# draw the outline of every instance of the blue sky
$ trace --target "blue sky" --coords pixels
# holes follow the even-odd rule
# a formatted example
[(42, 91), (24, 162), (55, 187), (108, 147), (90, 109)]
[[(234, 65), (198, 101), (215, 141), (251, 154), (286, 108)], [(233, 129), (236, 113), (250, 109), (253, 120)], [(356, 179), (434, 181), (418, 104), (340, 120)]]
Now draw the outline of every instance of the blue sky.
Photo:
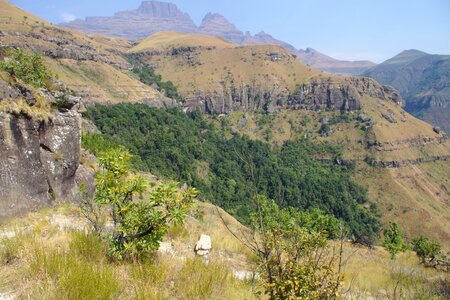
[[(450, 54), (450, 0), (276, 0), (170, 0), (183, 11), (189, 13), (197, 26), (207, 12), (216, 12), (223, 15), (241, 30), (256, 33), (263, 30), (277, 38), (285, 41), (299, 48), (310, 47), (336, 58), (351, 60), (369, 59), (375, 62), (380, 62), (391, 57), (405, 49), (418, 49), (429, 53), (442, 54)], [(53, 23), (59, 23), (66, 19), (113, 15), (115, 11), (136, 9), (142, 0), (9, 0), (14, 4)]]

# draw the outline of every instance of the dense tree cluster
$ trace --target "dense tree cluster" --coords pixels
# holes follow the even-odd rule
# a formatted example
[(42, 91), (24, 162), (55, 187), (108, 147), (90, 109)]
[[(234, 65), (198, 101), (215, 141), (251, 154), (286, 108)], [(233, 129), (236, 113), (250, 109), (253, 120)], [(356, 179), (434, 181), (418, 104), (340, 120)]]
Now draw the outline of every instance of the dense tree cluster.
[[(307, 140), (290, 141), (278, 148), (273, 148), (268, 144), (236, 134), (231, 138), (225, 138), (200, 112), (185, 113), (177, 109), (163, 110), (137, 104), (121, 104), (112, 106), (100, 106), (90, 107), (85, 115), (94, 122), (103, 134), (102, 138), (94, 136), (84, 136), (84, 145), (89, 148), (98, 148), (100, 144), (105, 147), (116, 144), (123, 145), (139, 158), (134, 162), (136, 168), (167, 178), (185, 182), (199, 190), (201, 197), (221, 206), (244, 222), (248, 222), (248, 217), (254, 209), (251, 199), (259, 193), (275, 200), (281, 207), (294, 207), (304, 210), (315, 208), (331, 214), (344, 221), (359, 242), (371, 243), (379, 231), (379, 223), (371, 211), (362, 206), (367, 200), (365, 191), (350, 180), (348, 166), (341, 166), (332, 162), (324, 162), (316, 159), (322, 157), (338, 158), (341, 154), (339, 148), (334, 145), (325, 143), (315, 144)], [(107, 140), (108, 142), (95, 141), (95, 139)]]

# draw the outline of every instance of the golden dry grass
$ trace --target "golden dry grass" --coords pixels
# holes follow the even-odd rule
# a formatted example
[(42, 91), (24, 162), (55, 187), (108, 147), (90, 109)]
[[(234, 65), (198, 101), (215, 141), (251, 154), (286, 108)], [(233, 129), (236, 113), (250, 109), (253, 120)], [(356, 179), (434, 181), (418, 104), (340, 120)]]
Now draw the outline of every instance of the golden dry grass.
[(173, 32), (159, 32), (154, 34), (153, 34), (143, 40), (139, 42), (139, 44), (130, 49), (129, 52), (140, 52), (153, 49), (152, 50), (173, 48), (185, 46), (206, 47), (229, 48), (238, 47), (218, 37), (214, 37), (205, 35), (195, 34), (188, 34)]
[[(0, 291), (12, 291), (17, 298), (44, 299), (54, 298), (75, 299), (213, 299), (255, 299), (250, 284), (233, 277), (233, 268), (241, 266), (249, 266), (246, 259), (233, 242), (216, 242), (217, 235), (213, 233), (216, 224), (209, 221), (218, 217), (208, 216), (212, 211), (212, 206), (199, 204), (201, 208), (206, 208), (204, 218), (195, 222), (202, 225), (186, 225), (190, 238), (184, 239), (177, 233), (172, 232), (172, 237), (179, 241), (179, 245), (172, 239), (175, 253), (160, 252), (153, 260), (130, 262), (110, 262), (106, 254), (106, 244), (94, 235), (88, 235), (82, 230), (62, 228), (54, 222), (56, 216), (60, 221), (65, 214), (69, 221), (77, 217), (77, 207), (66, 206), (41, 211), (22, 218), (9, 220), (0, 227), (0, 234), (15, 228), (17, 235), (11, 238), (1, 238), (0, 247)], [(207, 261), (196, 257), (193, 253), (193, 245), (198, 237), (196, 232), (206, 232), (212, 234), (214, 249)], [(226, 234), (224, 231), (216, 234)]]
[(73, 90), (77, 93), (84, 96), (85, 99), (92, 103), (107, 103), (112, 104), (126, 102), (140, 102), (144, 99), (149, 99), (149, 101), (154, 101), (165, 100), (164, 96), (154, 89), (142, 83), (135, 78), (124, 72), (108, 64), (99, 62), (85, 61), (78, 62), (70, 59), (64, 59), (58, 60), (46, 59), (46, 63), (52, 71), (56, 73), (59, 79), (63, 81)]
[[(180, 92), (186, 96), (200, 90), (206, 92), (221, 90), (223, 84), (228, 85), (232, 79), (239, 86), (258, 86), (269, 89), (276, 87), (281, 90), (292, 91), (297, 84), (306, 80), (319, 73), (300, 63), (286, 50), (280, 46), (270, 45), (260, 45), (236, 46), (225, 42), (221, 39), (198, 35), (189, 35), (163, 32), (153, 35), (143, 41), (132, 49), (133, 52), (145, 51), (151, 48), (158, 49), (170, 49), (176, 46), (192, 46), (211, 47), (196, 49), (188, 55), (166, 55), (164, 50), (160, 55), (152, 55), (147, 61), (156, 67), (156, 72), (162, 76), (163, 80), (174, 82)], [(271, 55), (279, 55), (274, 61)]]
[[(65, 216), (69, 218), (77, 218), (78, 208), (68, 205), (46, 209), (36, 213), (32, 213), (22, 218), (12, 219), (0, 226), (0, 232), (15, 229), (18, 234), (15, 238), (2, 239), (0, 250), (0, 292), (12, 291), (17, 298), (44, 299), (54, 298), (75, 299), (95, 297), (102, 295), (108, 299), (256, 299), (253, 293), (249, 282), (237, 280), (232, 275), (232, 270), (250, 270), (252, 264), (241, 245), (231, 237), (224, 227), (215, 207), (209, 204), (199, 203), (198, 209), (192, 212), (184, 228), (172, 228), (166, 239), (173, 247), (173, 253), (160, 252), (153, 260), (134, 262), (112, 262), (107, 259), (105, 244), (95, 236), (83, 232), (60, 228), (52, 221), (55, 216)], [(344, 299), (365, 299), (370, 296), (380, 300), (392, 295), (396, 286), (414, 299), (445, 299), (433, 295), (435, 285), (450, 279), (448, 274), (421, 266), (417, 257), (411, 252), (400, 254), (396, 260), (392, 261), (389, 254), (381, 248), (370, 249), (345, 243), (344, 248)], [(213, 249), (207, 263), (202, 259), (195, 258), (192, 247), (200, 233), (210, 234), (213, 242)], [(219, 209), (220, 213), (228, 224), (235, 230), (239, 228), (246, 229), (234, 219)]]

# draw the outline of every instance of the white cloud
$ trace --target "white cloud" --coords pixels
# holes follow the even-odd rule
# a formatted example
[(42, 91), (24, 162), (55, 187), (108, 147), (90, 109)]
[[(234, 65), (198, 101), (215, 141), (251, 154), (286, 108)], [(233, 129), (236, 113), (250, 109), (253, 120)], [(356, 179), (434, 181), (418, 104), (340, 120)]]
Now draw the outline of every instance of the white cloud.
[(61, 13), (61, 15), (60, 15), (64, 22), (68, 22), (72, 21), (76, 19), (76, 16), (72, 14), (64, 12), (65, 13)]

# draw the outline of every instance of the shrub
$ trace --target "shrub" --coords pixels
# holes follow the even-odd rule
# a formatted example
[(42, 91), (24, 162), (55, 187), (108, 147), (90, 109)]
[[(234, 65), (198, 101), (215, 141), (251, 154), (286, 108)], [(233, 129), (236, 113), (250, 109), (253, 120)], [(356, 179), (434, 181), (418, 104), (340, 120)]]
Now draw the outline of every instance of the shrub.
[[(252, 238), (243, 238), (249, 248), (253, 250), (258, 258), (265, 292), (271, 299), (325, 299), (336, 298), (341, 285), (340, 262), (342, 250), (342, 242), (340, 252), (328, 245), (327, 234), (320, 228), (324, 225), (313, 226), (310, 221), (304, 222), (309, 218), (302, 217), (296, 209), (279, 209), (275, 202), (260, 195), (257, 199), (257, 210), (251, 214), (252, 226), (255, 232)], [(313, 213), (324, 221), (326, 216), (320, 216), (319, 211)], [(306, 227), (302, 226), (302, 221), (310, 226)]]
[(37, 53), (30, 53), (25, 51), (21, 49), (10, 49), (6, 55), (9, 56), (9, 60), (0, 63), (0, 68), (12, 76), (19, 79), (28, 84), (30, 84), (37, 88), (40, 87), (49, 87), (53, 75), (45, 66), (42, 59), (41, 55)]
[(407, 250), (407, 245), (404, 241), (400, 230), (395, 222), (390, 222), (389, 224), (389, 228), (385, 229), (383, 234), (384, 236), (382, 242), (383, 247), (391, 254), (391, 259), (395, 259), (396, 255), (400, 252)]
[(429, 263), (433, 262), (440, 253), (441, 251), (441, 246), (438, 242), (434, 241), (422, 236), (413, 239), (412, 243), (413, 247), (413, 249), (421, 260), (422, 263)]
[(122, 149), (112, 149), (102, 154), (99, 158), (99, 163), (102, 169), (96, 176), (97, 187), (94, 196), (95, 202), (99, 205), (106, 205), (109, 209), (114, 226), (114, 231), (110, 242), (110, 254), (119, 259), (130, 257), (136, 258), (150, 254), (159, 248), (159, 244), (167, 230), (169, 224), (181, 224), (187, 215), (189, 209), (192, 205), (197, 191), (191, 188), (178, 189), (178, 183), (168, 182), (158, 187), (149, 193), (147, 199), (143, 200), (143, 194), (146, 190), (148, 184), (144, 178), (131, 173), (129, 163), (131, 155)]

